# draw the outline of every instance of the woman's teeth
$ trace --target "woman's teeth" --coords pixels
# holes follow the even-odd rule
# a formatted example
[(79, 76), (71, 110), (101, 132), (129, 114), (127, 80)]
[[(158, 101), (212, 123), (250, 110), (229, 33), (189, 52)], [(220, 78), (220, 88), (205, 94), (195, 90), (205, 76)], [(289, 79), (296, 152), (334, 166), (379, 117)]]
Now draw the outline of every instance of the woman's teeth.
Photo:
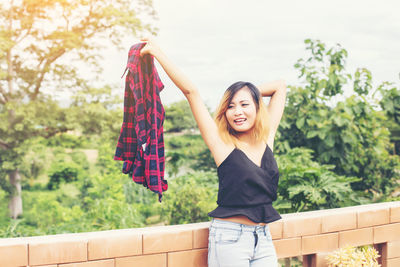
[(239, 120), (235, 120), (233, 121), (237, 124), (240, 124), (244, 122), (246, 119), (237, 119)]

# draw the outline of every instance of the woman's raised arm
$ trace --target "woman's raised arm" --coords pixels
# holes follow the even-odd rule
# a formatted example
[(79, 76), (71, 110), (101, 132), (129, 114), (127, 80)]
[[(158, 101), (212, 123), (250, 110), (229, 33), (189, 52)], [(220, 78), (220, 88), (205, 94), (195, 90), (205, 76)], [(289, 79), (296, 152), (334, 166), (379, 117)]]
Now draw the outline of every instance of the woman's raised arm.
[(180, 69), (166, 56), (153, 39), (143, 39), (147, 44), (141, 49), (141, 55), (150, 54), (154, 56), (174, 83), (183, 93), (187, 99), (202, 136), (206, 144), (213, 155), (217, 166), (223, 161), (233, 148), (233, 145), (226, 145), (219, 136), (217, 127), (202, 99), (196, 87)]
[(274, 138), (278, 127), (282, 117), (285, 105), (286, 99), (286, 84), (284, 80), (277, 80), (271, 82), (265, 83), (258, 87), (260, 91), (262, 96), (271, 96), (271, 98), (268, 107), (267, 107), (270, 118), (270, 133), (268, 139), (268, 144), (273, 147)]
[(177, 87), (183, 92), (186, 97), (192, 92), (197, 90), (195, 86), (181, 71), (163, 52), (153, 39), (143, 39), (142, 41), (146, 42), (146, 44), (141, 50), (141, 55), (150, 54), (154, 56), (161, 65), (167, 74)]

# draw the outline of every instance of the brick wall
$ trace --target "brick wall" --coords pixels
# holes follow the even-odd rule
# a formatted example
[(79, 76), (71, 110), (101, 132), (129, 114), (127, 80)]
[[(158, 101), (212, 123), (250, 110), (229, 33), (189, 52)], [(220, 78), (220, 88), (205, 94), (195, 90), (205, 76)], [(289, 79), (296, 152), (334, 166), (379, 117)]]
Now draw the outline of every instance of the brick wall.
[[(170, 267), (207, 266), (208, 229), (209, 222), (181, 225), (129, 229), (84, 233), (18, 238), (0, 239), (0, 267), (6, 267), (38, 266), (45, 267), (118, 267), (139, 266)], [(303, 256), (303, 266), (324, 266), (324, 257), (330, 252), (346, 245), (356, 246), (373, 244), (381, 253), (381, 262), (383, 266), (400, 266), (400, 201), (343, 208), (282, 215), (283, 219), (270, 224), (271, 231), (277, 252), (279, 258)]]

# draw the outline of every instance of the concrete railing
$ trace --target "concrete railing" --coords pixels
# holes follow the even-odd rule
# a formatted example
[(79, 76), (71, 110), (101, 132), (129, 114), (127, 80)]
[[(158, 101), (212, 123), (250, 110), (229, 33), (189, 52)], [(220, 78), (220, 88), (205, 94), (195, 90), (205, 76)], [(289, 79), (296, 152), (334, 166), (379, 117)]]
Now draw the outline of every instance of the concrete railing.
[[(176, 267), (207, 266), (208, 229), (209, 222), (192, 224), (116, 230), (84, 233), (18, 238), (0, 239), (0, 267), (26, 266), (69, 267), (125, 267), (129, 266), (162, 267)], [(358, 246), (365, 245), (374, 245), (382, 255), (380, 259), (382, 266), (400, 266), (400, 201), (325, 210), (281, 215), (284, 219), (270, 224), (273, 239), (279, 258), (303, 256), (303, 266), (324, 266), (326, 254), (346, 245)]]

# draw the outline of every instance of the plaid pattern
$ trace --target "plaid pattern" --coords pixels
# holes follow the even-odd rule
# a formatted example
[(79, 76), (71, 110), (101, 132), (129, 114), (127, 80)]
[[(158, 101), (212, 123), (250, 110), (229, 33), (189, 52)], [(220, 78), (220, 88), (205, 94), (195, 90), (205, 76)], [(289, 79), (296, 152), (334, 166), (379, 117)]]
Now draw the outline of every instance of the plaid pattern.
[(165, 112), (160, 99), (159, 93), (164, 87), (159, 77), (156, 69), (153, 63), (153, 56), (149, 55), (140, 56), (140, 50), (146, 44), (140, 43), (134, 45), (130, 48), (127, 66), (125, 71), (128, 70), (125, 83), (124, 108), (124, 114), (122, 126), (115, 154), (114, 159), (124, 161), (123, 165), (122, 172), (132, 177), (133, 181), (142, 185), (148, 188), (152, 191), (158, 193), (160, 203), (162, 196), (162, 192), (168, 189), (168, 185), (164, 177), (165, 157), (164, 153), (163, 124)]

